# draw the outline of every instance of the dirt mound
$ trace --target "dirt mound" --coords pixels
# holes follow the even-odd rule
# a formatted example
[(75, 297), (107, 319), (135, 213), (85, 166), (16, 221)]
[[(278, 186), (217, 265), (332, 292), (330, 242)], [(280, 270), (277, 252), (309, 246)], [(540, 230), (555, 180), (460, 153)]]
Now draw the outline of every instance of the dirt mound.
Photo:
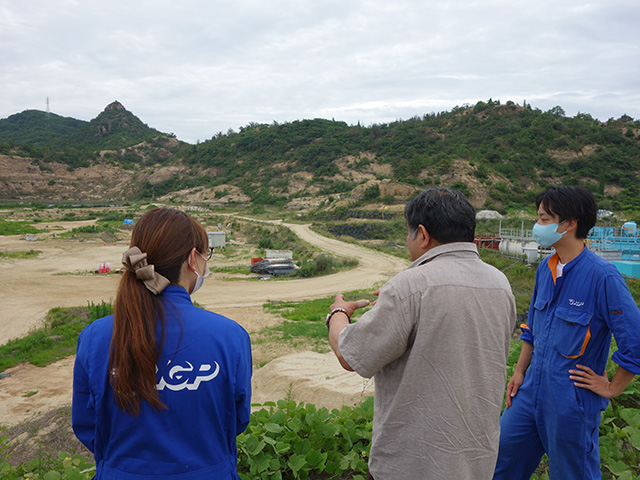
[(253, 388), (252, 403), (261, 403), (283, 399), (289, 399), (331, 409), (340, 409), (343, 405), (354, 406), (361, 404), (366, 396), (371, 396), (374, 392), (373, 380), (365, 379), (353, 372), (348, 372), (341, 367), (333, 352), (322, 354), (311, 352), (303, 352), (279, 357), (255, 372), (252, 379)]

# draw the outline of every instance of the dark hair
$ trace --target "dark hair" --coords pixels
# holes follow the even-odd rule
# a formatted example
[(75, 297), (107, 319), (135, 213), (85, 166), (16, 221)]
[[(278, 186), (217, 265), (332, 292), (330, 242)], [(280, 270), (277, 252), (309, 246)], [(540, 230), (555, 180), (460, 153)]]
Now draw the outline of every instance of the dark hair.
[(577, 221), (576, 237), (583, 239), (587, 237), (590, 230), (596, 223), (597, 219), (597, 205), (592, 193), (582, 187), (568, 186), (549, 186), (545, 191), (537, 195), (535, 199), (536, 210), (542, 205), (543, 210), (551, 215), (557, 215), (561, 221), (573, 219)]
[(464, 242), (472, 242), (474, 238), (476, 221), (476, 213), (473, 207), (462, 193), (456, 190), (440, 187), (424, 189), (406, 205), (405, 212), (408, 228), (415, 237), (419, 225), (423, 225), (429, 234), (439, 243)]
[[(156, 340), (156, 328), (159, 321), (164, 332), (165, 315), (160, 295), (155, 295), (145, 287), (144, 283), (136, 278), (136, 274), (126, 269), (119, 283), (114, 306), (114, 327), (112, 336), (109, 361), (110, 383), (114, 391), (114, 401), (123, 411), (136, 415), (140, 412), (140, 400), (146, 400), (157, 411), (167, 407), (160, 401), (156, 387), (156, 364), (162, 348), (164, 333), (158, 346)], [(205, 229), (191, 217), (176, 209), (162, 208), (147, 211), (138, 221), (133, 230), (130, 245), (138, 247), (142, 252), (147, 254), (147, 263), (153, 265), (156, 272), (167, 278), (173, 285), (178, 283), (183, 264), (194, 247), (200, 252), (206, 254), (208, 241)]]

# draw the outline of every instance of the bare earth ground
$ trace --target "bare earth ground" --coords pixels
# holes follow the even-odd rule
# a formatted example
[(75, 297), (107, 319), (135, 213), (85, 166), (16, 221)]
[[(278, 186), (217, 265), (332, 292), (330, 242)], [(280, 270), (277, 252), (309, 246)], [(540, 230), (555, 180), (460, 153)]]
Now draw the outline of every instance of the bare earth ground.
[[(0, 250), (10, 252), (34, 249), (43, 252), (35, 259), (16, 259), (0, 258), (0, 345), (13, 338), (20, 337), (41, 326), (46, 312), (57, 306), (80, 306), (114, 300), (119, 274), (91, 274), (99, 262), (111, 262), (113, 269), (121, 267), (121, 254), (129, 247), (124, 241), (106, 244), (102, 241), (81, 242), (52, 238), (53, 222), (48, 233), (38, 235), (39, 241), (28, 242), (21, 236), (0, 237)], [(287, 225), (301, 238), (327, 252), (341, 256), (357, 258), (360, 262), (358, 268), (323, 277), (282, 281), (227, 281), (211, 276), (194, 298), (201, 306), (234, 319), (252, 334), (282, 321), (280, 317), (264, 313), (261, 304), (273, 300), (298, 300), (319, 298), (349, 290), (373, 288), (407, 266), (407, 261), (318, 235), (304, 225)], [(254, 402), (289, 398), (331, 408), (358, 403), (363, 395), (372, 394), (372, 385), (353, 373), (343, 371), (331, 353), (298, 352), (295, 347), (254, 345), (254, 364), (269, 363), (254, 372)], [(11, 375), (0, 380), (0, 426), (10, 426), (71, 404), (73, 356), (43, 368), (23, 364), (9, 370)], [(66, 229), (93, 223), (88, 222), (64, 222), (59, 225)]]

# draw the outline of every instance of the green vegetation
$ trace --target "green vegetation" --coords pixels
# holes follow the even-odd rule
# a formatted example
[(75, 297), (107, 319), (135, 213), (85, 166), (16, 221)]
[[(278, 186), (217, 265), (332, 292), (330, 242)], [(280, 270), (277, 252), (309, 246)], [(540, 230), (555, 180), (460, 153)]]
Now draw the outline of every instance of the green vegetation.
[(169, 145), (171, 136), (150, 128), (134, 115), (117, 102), (113, 102), (93, 120), (87, 122), (34, 110), (28, 110), (0, 120), (0, 153), (17, 155), (32, 158), (41, 171), (51, 171), (46, 163), (57, 162), (67, 165), (70, 170), (81, 167), (87, 167), (101, 159), (101, 150), (113, 150), (107, 160), (112, 162), (116, 161), (125, 168), (131, 168), (137, 164), (153, 164), (162, 163), (170, 152), (177, 152)]
[[(59, 162), (71, 169), (96, 163), (107, 163), (131, 170), (141, 166), (183, 164), (188, 169), (154, 184), (141, 175), (132, 195), (141, 199), (156, 197), (180, 190), (199, 187), (209, 188), (225, 186), (219, 194), (230, 191), (226, 186), (231, 184), (249, 197), (252, 207), (281, 206), (300, 196), (330, 196), (348, 194), (363, 181), (343, 174), (345, 165), (350, 172), (364, 172), (377, 183), (367, 185), (356, 204), (396, 201), (377, 182), (387, 179), (420, 189), (435, 185), (452, 186), (470, 195), (482, 190), (485, 208), (507, 211), (531, 205), (535, 193), (552, 183), (582, 185), (594, 192), (600, 206), (610, 210), (636, 212), (640, 199), (638, 184), (640, 167), (640, 121), (627, 116), (600, 122), (586, 113), (567, 118), (560, 106), (545, 112), (508, 101), (504, 104), (491, 99), (471, 105), (458, 106), (447, 112), (431, 113), (418, 117), (365, 127), (338, 121), (318, 119), (268, 124), (251, 123), (237, 132), (218, 133), (208, 140), (193, 146), (179, 142), (170, 134), (163, 134), (149, 127), (116, 101), (89, 123), (29, 110), (0, 121), (0, 153), (30, 158), (33, 165), (45, 172), (51, 172), (50, 162)], [(293, 185), (301, 178), (309, 179), (305, 185)]]
[[(259, 332), (261, 337), (265, 337), (271, 342), (284, 342), (290, 345), (306, 345), (318, 352), (327, 352), (330, 348), (327, 339), (327, 332), (325, 321), (334, 297), (324, 298), (301, 302), (273, 302), (264, 304), (265, 312), (278, 314), (286, 320), (282, 323), (272, 327), (268, 327)], [(376, 298), (372, 292), (358, 291), (345, 292), (346, 300), (369, 299), (372, 303)], [(354, 320), (360, 317), (367, 309), (359, 309), (354, 315)], [(256, 338), (255, 342), (263, 342), (262, 338)]]
[[(345, 407), (330, 412), (325, 408), (316, 409), (314, 405), (281, 400), (276, 403), (266, 403), (264, 408), (252, 414), (250, 423), (246, 431), (238, 437), (238, 449), (239, 453), (238, 470), (242, 480), (268, 479), (351, 478), (355, 480), (364, 480), (367, 472), (367, 463), (370, 447), (373, 412), (373, 398), (369, 397), (357, 408)], [(348, 472), (349, 477), (341, 477)]]
[(300, 269), (294, 275), (307, 278), (334, 273), (340, 270), (354, 267), (358, 265), (358, 260), (349, 258), (350, 259), (344, 259), (324, 254), (322, 254), (317, 256), (314, 260), (303, 260), (300, 265)]
[(266, 223), (247, 221), (234, 220), (230, 226), (232, 231), (241, 234), (246, 240), (246, 242), (256, 246), (260, 250), (256, 253), (262, 257), (266, 256), (266, 250), (291, 250), (296, 261), (308, 260), (312, 258), (316, 252), (312, 246), (302, 241), (288, 228), (282, 226)]
[(301, 267), (292, 275), (306, 278), (334, 273), (341, 270), (355, 267), (358, 263), (357, 259), (345, 258), (340, 258), (322, 253), (310, 245), (302, 241), (288, 228), (282, 226), (265, 223), (240, 221), (236, 219), (231, 225), (232, 231), (239, 232), (246, 238), (247, 242), (257, 246), (259, 250), (256, 254), (265, 257), (267, 250), (291, 250), (295, 262)]
[(41, 459), (35, 459), (17, 466), (13, 466), (5, 461), (0, 461), (0, 478), (7, 480), (27, 480), (32, 479), (53, 480), (90, 480), (95, 475), (95, 464), (78, 454), (71, 456), (65, 453), (59, 453), (55, 459), (49, 459), (45, 462)]
[[(532, 204), (533, 193), (550, 183), (583, 184), (594, 192), (603, 208), (622, 209), (633, 208), (640, 192), (635, 175), (629, 173), (638, 170), (640, 142), (635, 132), (640, 128), (640, 122), (626, 117), (602, 123), (583, 113), (569, 119), (558, 108), (545, 112), (490, 100), (471, 106), (456, 107), (450, 112), (434, 113), (402, 121), (368, 127), (350, 126), (345, 123), (318, 119), (281, 124), (251, 124), (236, 133), (219, 134), (210, 140), (187, 149), (185, 159), (188, 164), (217, 168), (217, 178), (202, 179), (201, 185), (233, 183), (255, 191), (263, 192), (281, 178), (265, 165), (266, 158), (283, 173), (302, 171), (314, 172), (314, 184), (328, 194), (334, 193), (335, 160), (349, 155), (360, 159), (351, 169), (366, 168), (369, 161), (360, 157), (363, 152), (373, 153), (377, 161), (391, 165), (394, 180), (421, 188), (440, 184), (439, 177), (452, 173), (453, 161), (464, 160), (470, 167), (466, 173), (490, 193), (487, 207), (499, 205), (504, 209)], [(257, 193), (252, 196), (253, 203), (277, 204), (281, 195), (272, 193), (263, 198)], [(371, 185), (365, 192), (366, 201), (378, 200), (381, 192)], [(606, 185), (618, 185), (624, 189), (622, 196), (605, 194)], [(469, 193), (469, 184), (462, 180), (458, 180), (449, 185)], [(255, 190), (255, 181), (259, 175), (261, 188)]]
[[(373, 400), (370, 396), (358, 408), (347, 407), (329, 412), (326, 408), (317, 409), (314, 405), (281, 400), (276, 403), (267, 403), (259, 410), (251, 414), (250, 424), (244, 433), (238, 436), (238, 470), (242, 480), (267, 479), (308, 479), (351, 478), (355, 480), (364, 480), (367, 470), (367, 462), (370, 445), (373, 413)], [(71, 455), (60, 453), (54, 458), (35, 459), (13, 467), (4, 460), (0, 449), (0, 477), (4, 480), (19, 480), (41, 478), (45, 480), (89, 480), (95, 473), (95, 465), (79, 454)]]
[(45, 328), (34, 332), (22, 338), (11, 340), (0, 347), (0, 372), (12, 367), (20, 363), (27, 362), (37, 366), (44, 366), (74, 354), (77, 342), (77, 337), (84, 327), (96, 319), (111, 313), (112, 305), (104, 302), (96, 305), (92, 303), (85, 308), (64, 308), (58, 307), (49, 311), (45, 323)]
[(32, 222), (22, 221), (7, 221), (0, 219), (0, 235), (16, 235), (31, 234), (35, 234), (40, 231), (31, 225)]
[(12, 115), (5, 119), (0, 120), (0, 142), (11, 142), (18, 145), (30, 145), (34, 147), (42, 147), (59, 137), (63, 137), (74, 134), (86, 124), (86, 122), (67, 117), (62, 117), (55, 114), (47, 114), (46, 112), (35, 110), (27, 110), (17, 114)]
[(24, 259), (28, 259), (35, 258), (43, 252), (39, 250), (32, 250), (27, 251), (7, 252), (0, 251), (0, 258)]
[(535, 281), (536, 265), (529, 265), (521, 258), (517, 258), (505, 256), (494, 250), (479, 248), (480, 258), (487, 263), (495, 267), (506, 275), (511, 285), (516, 301), (516, 311), (519, 318), (526, 317), (529, 307)]

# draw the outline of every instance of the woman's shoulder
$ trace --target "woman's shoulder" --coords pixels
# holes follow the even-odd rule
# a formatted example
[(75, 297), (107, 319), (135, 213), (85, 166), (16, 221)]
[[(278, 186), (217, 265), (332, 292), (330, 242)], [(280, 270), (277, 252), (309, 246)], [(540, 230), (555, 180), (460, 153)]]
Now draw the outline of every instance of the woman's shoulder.
[(111, 337), (113, 329), (113, 315), (109, 315), (95, 320), (86, 326), (80, 334), (80, 336), (89, 336), (93, 338), (105, 335)]
[(113, 316), (112, 315), (95, 320), (85, 327), (78, 337), (77, 354), (81, 356), (85, 354), (106, 348), (110, 345), (113, 329)]
[(203, 331), (213, 331), (218, 334), (224, 331), (236, 334), (246, 333), (245, 329), (236, 321), (223, 315), (198, 307), (193, 306), (185, 312), (186, 316), (185, 320), (189, 321), (198, 330)]

